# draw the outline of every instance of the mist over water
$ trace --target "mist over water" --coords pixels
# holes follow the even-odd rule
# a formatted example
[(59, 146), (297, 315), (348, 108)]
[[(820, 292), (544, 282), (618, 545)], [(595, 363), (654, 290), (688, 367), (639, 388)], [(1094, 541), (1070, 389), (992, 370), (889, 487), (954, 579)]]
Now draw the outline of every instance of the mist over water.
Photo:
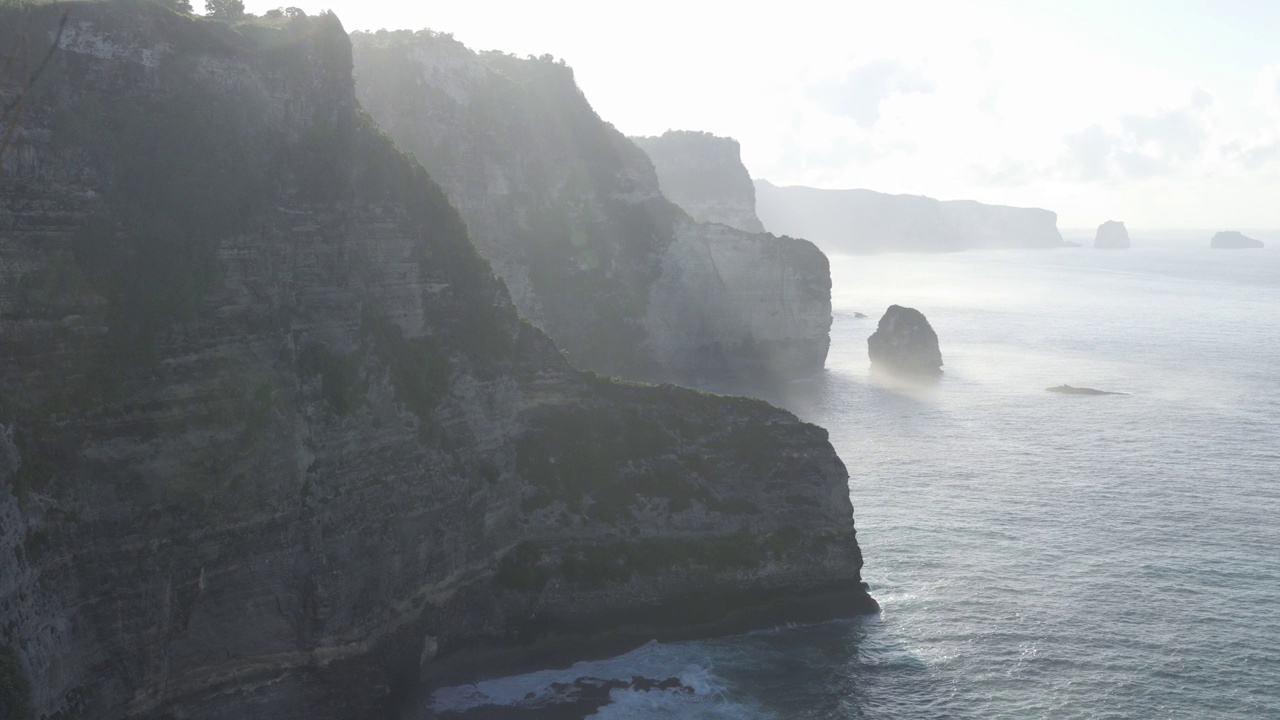
[[(883, 629), (913, 650), (951, 697), (939, 718), (965, 711), (976, 717), (1262, 717), (1280, 712), (1280, 621), (1271, 609), (1280, 597), (1278, 462), (1280, 458), (1280, 386), (1274, 373), (1280, 358), (1280, 259), (1272, 252), (1243, 255), (1186, 247), (1162, 247), (1113, 253), (1079, 250), (833, 259), (837, 339), (821, 388), (800, 414), (831, 429), (833, 443), (848, 465), (868, 578), (884, 606)], [(890, 301), (923, 309), (940, 337), (947, 373), (936, 387), (909, 395), (868, 382), (864, 348), (857, 343)], [(1126, 396), (1083, 397), (1048, 394), (1043, 389), (1064, 383), (1130, 393)]]
[[(823, 378), (793, 385), (785, 403), (803, 418), (824, 426), (848, 467), (867, 579), (884, 610), (878, 617), (710, 641), (647, 646), (621, 658), (579, 666), (566, 675), (682, 677), (699, 690), (693, 695), (617, 692), (598, 718), (1280, 718), (1280, 502), (1280, 252), (1217, 252), (1176, 243), (1117, 252), (1078, 249), (832, 258), (834, 319), (832, 349)], [(913, 389), (887, 386), (869, 377), (865, 339), (892, 302), (923, 310), (939, 335), (946, 373), (936, 385)], [(1062, 383), (1130, 394), (1084, 398), (1044, 392)], [(475, 706), (453, 694), (447, 707)]]

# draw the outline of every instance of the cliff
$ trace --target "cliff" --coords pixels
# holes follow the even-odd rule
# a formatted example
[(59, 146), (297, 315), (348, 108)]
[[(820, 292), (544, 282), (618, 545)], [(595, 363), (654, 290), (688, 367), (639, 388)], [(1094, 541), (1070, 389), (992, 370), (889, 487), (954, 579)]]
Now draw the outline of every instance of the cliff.
[(0, 9), (0, 25), (48, 39), (63, 8), (72, 19), (0, 169), (0, 706), (13, 717), (152, 718), (338, 718), (390, 716), (421, 687), (613, 648), (653, 637), (683, 637), (873, 610), (863, 587), (845, 471), (822, 431), (761, 402), (605, 381), (570, 368), (543, 333), (522, 320), (439, 188), (357, 109), (349, 40), (333, 15), (231, 27), (138, 1)]
[[(829, 270), (824, 255), (804, 240), (771, 240), (754, 234), (696, 223), (663, 195), (652, 164), (641, 149), (597, 116), (574, 82), (572, 70), (549, 57), (522, 59), (500, 53), (475, 53), (445, 34), (402, 32), (353, 35), (359, 101), (401, 146), (418, 157), (460, 211), (480, 249), (506, 283), (520, 312), (546, 331), (577, 367), (634, 379), (702, 382), (749, 373), (788, 378), (821, 370), (829, 342), (830, 313)], [(754, 268), (747, 274), (728, 271), (741, 267)]]
[(988, 205), (969, 200), (957, 200), (940, 202), (943, 218), (957, 236), (964, 249), (995, 248), (1044, 248), (1061, 247), (1065, 244), (1057, 227), (1057, 216), (1055, 212), (1038, 208), (1028, 208)]
[(1098, 227), (1095, 237), (1094, 247), (1101, 249), (1129, 249), (1131, 244), (1129, 236), (1123, 222), (1117, 221), (1106, 221)]
[(1216, 233), (1211, 239), (1210, 247), (1214, 249), (1259, 249), (1265, 246), (1263, 242), (1249, 237), (1238, 231), (1224, 231)]
[(970, 200), (942, 201), (923, 196), (892, 195), (861, 189), (831, 190), (794, 186), (780, 187), (763, 180), (756, 180), (756, 206), (760, 219), (769, 231), (809, 238), (827, 253), (942, 252), (986, 248), (1049, 248), (1065, 246), (1057, 225), (1056, 213), (1044, 209), (986, 205)]
[(756, 215), (754, 185), (742, 161), (739, 143), (731, 138), (719, 137), (706, 132), (669, 131), (660, 136), (631, 138), (648, 156), (654, 165), (662, 194), (680, 207), (698, 222), (722, 224), (751, 233), (762, 233), (765, 229)]

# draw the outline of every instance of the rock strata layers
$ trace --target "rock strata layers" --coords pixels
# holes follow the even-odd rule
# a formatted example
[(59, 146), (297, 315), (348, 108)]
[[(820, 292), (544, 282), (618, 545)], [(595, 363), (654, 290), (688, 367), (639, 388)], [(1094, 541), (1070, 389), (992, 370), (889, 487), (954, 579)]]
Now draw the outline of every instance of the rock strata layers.
[(1237, 231), (1224, 231), (1216, 233), (1211, 239), (1210, 247), (1214, 249), (1259, 249), (1265, 246), (1263, 242), (1249, 237)]
[(764, 180), (756, 180), (756, 208), (762, 222), (768, 231), (810, 239), (826, 252), (846, 254), (889, 252), (943, 252), (985, 248), (1063, 248), (1064, 242), (1058, 229), (1056, 213), (1044, 209), (985, 205), (970, 200), (942, 201), (923, 196), (893, 195), (862, 189), (832, 190), (793, 186), (776, 186)]
[(660, 136), (631, 138), (648, 156), (654, 165), (662, 194), (678, 205), (696, 221), (722, 224), (751, 233), (764, 233), (764, 228), (756, 214), (755, 187), (741, 159), (740, 144), (735, 140), (703, 132), (669, 131)]
[(918, 310), (891, 304), (880, 320), (877, 329), (868, 339), (868, 350), (873, 370), (904, 376), (935, 376), (942, 373), (942, 362), (937, 335), (923, 314)]
[(417, 156), (459, 209), (479, 247), (505, 281), (520, 312), (548, 332), (574, 365), (606, 374), (644, 380), (692, 382), (745, 373), (785, 377), (808, 375), (822, 368), (830, 339), (830, 277), (826, 258), (808, 241), (776, 238), (731, 227), (696, 222), (663, 195), (652, 163), (641, 149), (596, 115), (575, 83), (572, 70), (549, 56), (523, 59), (499, 53), (475, 53), (445, 34), (403, 32), (353, 35), (359, 100), (400, 146)]
[(1099, 227), (1095, 236), (1094, 247), (1101, 249), (1128, 249), (1131, 245), (1129, 236), (1123, 222), (1117, 221), (1106, 221)]
[(72, 18), (41, 91), (30, 98), (0, 172), (0, 668), (0, 706), (34, 717), (131, 718), (388, 718), (426, 686), (624, 647), (654, 637), (688, 637), (873, 611), (863, 584), (845, 469), (822, 431), (760, 401), (617, 383), (572, 369), (544, 333), (523, 320), (440, 189), (356, 107), (349, 39), (333, 15), (231, 27), (143, 2), (101, 2), (0, 10), (0, 27), (24, 27), (28, 38), (51, 38), (63, 8)]

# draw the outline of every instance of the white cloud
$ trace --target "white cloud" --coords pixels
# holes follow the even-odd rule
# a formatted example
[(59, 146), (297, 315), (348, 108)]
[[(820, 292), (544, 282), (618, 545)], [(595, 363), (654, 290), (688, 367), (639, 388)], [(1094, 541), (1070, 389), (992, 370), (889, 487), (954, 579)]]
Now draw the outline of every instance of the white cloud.
[(1280, 63), (1264, 67), (1260, 73), (1254, 92), (1251, 104), (1268, 112), (1274, 116), (1280, 119)]
[(809, 97), (825, 110), (834, 114), (851, 118), (864, 128), (872, 128), (881, 116), (881, 104), (895, 95), (920, 94), (932, 94), (936, 89), (936, 85), (917, 71), (909, 68), (897, 60), (879, 59), (854, 68), (835, 81), (828, 81), (809, 87)]
[(1064, 172), (1075, 179), (1087, 181), (1103, 179), (1109, 174), (1111, 161), (1115, 153), (1118, 138), (1107, 131), (1100, 125), (1094, 125), (1079, 132), (1068, 135), (1063, 139), (1068, 151), (1062, 162), (1061, 167)]
[(1209, 134), (1207, 111), (1213, 104), (1213, 97), (1200, 87), (1193, 91), (1189, 102), (1181, 106), (1148, 114), (1131, 114), (1120, 117), (1108, 127), (1096, 124), (1078, 132), (1068, 134), (1063, 139), (1066, 151), (1058, 164), (1058, 170), (1068, 178), (1083, 181), (1094, 181), (1119, 177), (1138, 179), (1179, 173), (1204, 156)]

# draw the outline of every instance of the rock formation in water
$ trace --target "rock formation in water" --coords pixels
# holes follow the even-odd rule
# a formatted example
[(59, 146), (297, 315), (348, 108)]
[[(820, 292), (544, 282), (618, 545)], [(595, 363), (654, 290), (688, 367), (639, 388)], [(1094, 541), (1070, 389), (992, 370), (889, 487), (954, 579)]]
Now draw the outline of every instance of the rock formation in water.
[(973, 201), (940, 201), (924, 196), (892, 195), (862, 189), (828, 190), (796, 186), (780, 187), (763, 180), (756, 180), (756, 209), (765, 228), (772, 232), (809, 238), (827, 253), (940, 252), (982, 248), (1052, 248), (1065, 246), (1057, 225), (1056, 213), (1042, 209), (984, 205)]
[(438, 187), (356, 108), (349, 39), (333, 15), (229, 26), (140, 1), (0, 8), (0, 28), (24, 27), (29, 39), (50, 38), (63, 8), (72, 18), (39, 93), (31, 96), (0, 172), (0, 701), (12, 718), (388, 718), (421, 687), (661, 638), (710, 634), (869, 611), (844, 467), (822, 431), (762, 402), (607, 381), (572, 369), (544, 333), (523, 320)]
[(574, 82), (572, 70), (549, 57), (522, 59), (500, 53), (475, 53), (445, 34), (404, 32), (354, 33), (357, 92), (363, 105), (401, 146), (417, 156), (462, 214), (478, 246), (506, 282), (521, 313), (546, 330), (577, 367), (636, 379), (693, 381), (743, 373), (792, 377), (812, 374), (822, 369), (830, 340), (830, 276), (826, 257), (808, 241), (772, 237), (694, 221), (662, 195), (652, 163), (641, 149), (596, 115)]
[(918, 310), (897, 305), (891, 305), (879, 321), (877, 329), (868, 339), (868, 351), (873, 370), (908, 376), (934, 376), (941, 374), (943, 365), (937, 335), (923, 314)]
[(668, 677), (661, 680), (634, 675), (629, 679), (583, 676), (568, 682), (552, 682), (546, 690), (533, 697), (527, 696), (518, 708), (503, 704), (482, 704), (463, 711), (453, 710), (439, 713), (455, 720), (564, 720), (593, 717), (602, 708), (615, 700), (614, 692), (677, 696), (690, 696), (696, 693), (695, 687), (686, 684), (678, 677)]
[(1210, 247), (1214, 249), (1257, 249), (1265, 246), (1263, 242), (1246, 236), (1238, 231), (1224, 231), (1216, 233), (1211, 239)]
[(631, 138), (648, 156), (654, 165), (662, 194), (683, 209), (696, 221), (722, 224), (751, 233), (764, 233), (764, 228), (756, 214), (754, 185), (742, 161), (739, 143), (731, 138), (720, 137), (705, 132), (669, 131), (660, 136)]
[(1064, 384), (1063, 385), (1047, 388), (1046, 391), (1055, 393), (1064, 394), (1087, 395), (1093, 396), (1102, 395), (1124, 395), (1128, 393), (1106, 391), (1085, 387), (1077, 387)]
[(1131, 246), (1129, 236), (1123, 222), (1117, 221), (1107, 221), (1098, 227), (1093, 247), (1101, 249), (1127, 249)]

